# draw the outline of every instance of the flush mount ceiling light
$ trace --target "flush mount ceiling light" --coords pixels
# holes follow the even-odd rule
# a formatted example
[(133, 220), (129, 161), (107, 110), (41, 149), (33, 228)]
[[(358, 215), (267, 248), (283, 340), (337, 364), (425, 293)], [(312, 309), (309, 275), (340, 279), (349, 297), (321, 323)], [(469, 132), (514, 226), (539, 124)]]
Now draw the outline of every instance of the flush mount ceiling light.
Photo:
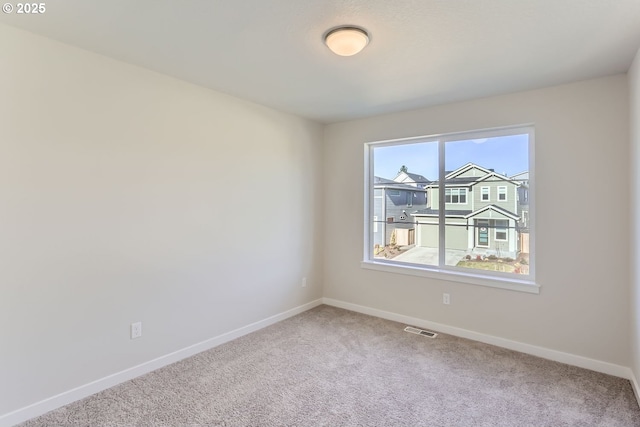
[(341, 26), (333, 29), (327, 32), (324, 38), (326, 46), (336, 54), (342, 56), (351, 56), (360, 52), (369, 42), (369, 37), (367, 32), (360, 28), (352, 26)]

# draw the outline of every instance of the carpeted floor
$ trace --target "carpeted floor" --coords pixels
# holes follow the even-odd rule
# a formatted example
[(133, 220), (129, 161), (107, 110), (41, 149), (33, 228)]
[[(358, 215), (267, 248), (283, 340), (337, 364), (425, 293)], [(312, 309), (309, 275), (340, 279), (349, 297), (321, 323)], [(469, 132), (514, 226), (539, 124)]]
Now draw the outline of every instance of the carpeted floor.
[(433, 339), (403, 332), (404, 325), (327, 306), (320, 307), (69, 405), (23, 424), (24, 427), (47, 426), (466, 426), (640, 426), (640, 410), (635, 400), (629, 381), (476, 342), (441, 334)]

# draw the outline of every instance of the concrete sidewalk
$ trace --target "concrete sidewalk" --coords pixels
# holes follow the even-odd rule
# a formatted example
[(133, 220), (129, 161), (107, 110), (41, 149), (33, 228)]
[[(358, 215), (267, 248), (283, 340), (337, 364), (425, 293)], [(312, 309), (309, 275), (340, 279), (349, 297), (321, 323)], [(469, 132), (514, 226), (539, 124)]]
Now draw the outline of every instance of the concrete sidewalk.
[[(401, 254), (400, 254), (393, 258), (394, 261), (398, 261), (417, 264), (433, 265), (437, 266), (439, 261), (438, 256), (438, 248), (418, 247), (416, 246)], [(455, 265), (467, 255), (467, 252), (463, 250), (459, 250), (447, 249), (445, 252), (445, 261), (446, 265)]]

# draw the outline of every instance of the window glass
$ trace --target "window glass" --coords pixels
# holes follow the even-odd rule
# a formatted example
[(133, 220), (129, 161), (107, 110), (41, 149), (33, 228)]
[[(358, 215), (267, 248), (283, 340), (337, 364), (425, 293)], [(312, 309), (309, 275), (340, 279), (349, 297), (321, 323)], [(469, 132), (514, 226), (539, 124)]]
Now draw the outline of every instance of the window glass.
[(489, 201), (490, 199), (490, 188), (488, 187), (481, 187), (481, 201)]
[(495, 220), (495, 237), (496, 241), (505, 241), (508, 239), (508, 235), (507, 231), (508, 225), (509, 225), (507, 220)]
[[(372, 208), (372, 217), (387, 218), (387, 221), (378, 222), (378, 227), (372, 227), (373, 231), (368, 250), (371, 259), (405, 263), (414, 263), (431, 266), (438, 266), (438, 251), (439, 233), (437, 219), (437, 211), (433, 209), (433, 203), (437, 207), (439, 190), (430, 186), (431, 180), (426, 177), (438, 176), (438, 142), (421, 142), (419, 143), (375, 146), (371, 148), (374, 191), (386, 195), (374, 201)], [(421, 257), (410, 251), (417, 247), (422, 247), (428, 243), (432, 255)], [(400, 198), (395, 197), (398, 187), (405, 188), (406, 195)], [(418, 212), (427, 215), (419, 221), (415, 215)], [(418, 227), (421, 231), (421, 241), (417, 241)]]
[[(368, 181), (374, 188), (370, 194), (383, 195), (374, 198), (369, 204), (369, 218), (388, 218), (368, 227), (369, 238), (365, 258), (391, 262), (395, 266), (410, 265), (436, 266), (440, 271), (467, 272), (488, 276), (509, 276), (518, 277), (531, 275), (531, 201), (529, 196), (530, 178), (529, 173), (530, 163), (529, 154), (532, 131), (529, 127), (519, 129), (469, 133), (460, 138), (455, 135), (411, 140), (368, 144), (371, 167)], [(397, 203), (392, 196), (399, 186), (406, 186), (407, 197)], [(496, 196), (491, 200), (492, 191)]]
[(501, 201), (506, 201), (507, 199), (507, 187), (501, 186), (499, 187), (498, 188), (498, 200)]

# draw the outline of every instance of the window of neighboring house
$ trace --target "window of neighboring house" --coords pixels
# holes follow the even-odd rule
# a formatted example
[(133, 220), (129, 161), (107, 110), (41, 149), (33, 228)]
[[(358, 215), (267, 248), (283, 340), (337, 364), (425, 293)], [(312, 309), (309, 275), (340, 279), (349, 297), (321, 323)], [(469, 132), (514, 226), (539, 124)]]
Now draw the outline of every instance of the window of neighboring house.
[(490, 199), (490, 187), (481, 187), (481, 201), (489, 201)]
[(467, 188), (454, 188), (452, 189), (445, 189), (445, 202), (455, 204), (466, 204), (467, 194)]
[(507, 187), (505, 186), (500, 186), (497, 188), (498, 200), (501, 201), (507, 201)]
[(500, 241), (507, 241), (508, 239), (507, 227), (509, 226), (508, 220), (495, 220), (495, 240)]
[[(513, 200), (513, 206), (497, 205), (483, 203), (475, 205), (468, 198), (473, 189), (480, 192), (480, 200), (488, 203), (491, 199), (491, 186), (495, 184), (497, 201), (507, 201), (507, 188), (520, 182), (509, 179), (524, 171), (529, 172), (527, 182), (529, 188), (533, 188), (534, 182), (533, 166), (529, 154), (533, 149), (533, 127), (514, 127), (508, 128), (388, 141), (366, 143), (365, 171), (366, 175), (366, 223), (363, 267), (374, 269), (505, 288), (537, 293), (534, 274), (535, 259), (533, 221), (534, 204), (530, 194), (525, 206), (523, 197)], [(389, 218), (394, 212), (377, 212), (373, 217), (373, 178), (378, 177), (392, 180), (404, 165), (410, 172), (425, 176), (429, 183), (426, 187), (426, 207), (419, 206), (407, 214), (403, 225), (392, 221), (379, 228), (376, 222), (378, 217)], [(407, 234), (407, 224), (416, 245), (399, 256), (392, 251), (375, 251), (373, 233), (382, 228), (386, 237), (402, 233)], [(409, 191), (406, 198), (407, 206), (412, 206), (416, 193)], [(400, 190), (388, 190), (390, 194), (400, 195)], [(522, 220), (529, 223), (526, 230), (521, 227)], [(395, 232), (396, 226), (402, 227), (401, 231)], [(386, 240), (383, 245), (390, 246), (391, 242)]]
[(388, 193), (391, 196), (400, 196), (400, 190), (396, 190), (390, 189), (389, 188)]

